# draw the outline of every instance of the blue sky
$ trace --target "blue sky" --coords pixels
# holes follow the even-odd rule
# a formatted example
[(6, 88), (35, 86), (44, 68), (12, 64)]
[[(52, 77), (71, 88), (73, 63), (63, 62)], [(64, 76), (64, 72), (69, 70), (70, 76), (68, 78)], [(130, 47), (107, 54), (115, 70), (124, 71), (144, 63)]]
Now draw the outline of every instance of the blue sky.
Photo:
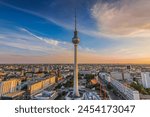
[(148, 43), (150, 35), (150, 12), (145, 12), (150, 10), (149, 6), (150, 2), (146, 0), (140, 1), (142, 0), (24, 0), (26, 1), (18, 0), (0, 0), (0, 63), (73, 63), (73, 44), (70, 42), (73, 36), (74, 24), (74, 9), (77, 8), (77, 17), (79, 36), (81, 41), (79, 45), (79, 62), (84, 63), (122, 63), (129, 62), (134, 63), (135, 60), (138, 63), (145, 61), (145, 63), (150, 61), (147, 61), (150, 57), (146, 50), (150, 50)]

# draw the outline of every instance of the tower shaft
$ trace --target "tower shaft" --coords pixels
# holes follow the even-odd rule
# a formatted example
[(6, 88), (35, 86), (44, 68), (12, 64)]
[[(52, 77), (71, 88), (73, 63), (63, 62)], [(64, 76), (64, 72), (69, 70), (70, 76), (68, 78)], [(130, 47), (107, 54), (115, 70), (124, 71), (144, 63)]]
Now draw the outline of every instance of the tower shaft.
[(78, 50), (77, 49), (78, 45), (76, 44), (74, 44), (74, 96), (79, 97), (80, 96), (78, 88), (78, 59), (77, 52)]

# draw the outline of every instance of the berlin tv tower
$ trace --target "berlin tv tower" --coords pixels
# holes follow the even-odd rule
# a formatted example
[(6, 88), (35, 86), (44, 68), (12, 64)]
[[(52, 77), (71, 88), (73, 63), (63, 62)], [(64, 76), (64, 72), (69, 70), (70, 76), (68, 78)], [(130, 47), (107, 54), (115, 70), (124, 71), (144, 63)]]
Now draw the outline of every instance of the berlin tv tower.
[(78, 49), (78, 45), (80, 41), (80, 39), (78, 37), (77, 25), (76, 16), (76, 9), (75, 11), (75, 26), (74, 37), (72, 38), (72, 42), (74, 45), (74, 91), (73, 92), (75, 97), (79, 97), (80, 96), (78, 86), (78, 59), (77, 55)]

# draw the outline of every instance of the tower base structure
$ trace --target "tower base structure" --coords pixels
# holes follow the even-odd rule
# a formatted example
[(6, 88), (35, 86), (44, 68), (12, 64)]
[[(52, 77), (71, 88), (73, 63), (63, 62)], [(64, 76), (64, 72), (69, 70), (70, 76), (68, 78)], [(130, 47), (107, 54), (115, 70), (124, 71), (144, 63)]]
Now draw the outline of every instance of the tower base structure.
[(96, 92), (91, 92), (87, 91), (84, 89), (79, 89), (79, 92), (80, 96), (75, 96), (73, 92), (73, 89), (70, 89), (65, 97), (65, 100), (101, 100), (101, 99), (98, 94), (94, 93)]

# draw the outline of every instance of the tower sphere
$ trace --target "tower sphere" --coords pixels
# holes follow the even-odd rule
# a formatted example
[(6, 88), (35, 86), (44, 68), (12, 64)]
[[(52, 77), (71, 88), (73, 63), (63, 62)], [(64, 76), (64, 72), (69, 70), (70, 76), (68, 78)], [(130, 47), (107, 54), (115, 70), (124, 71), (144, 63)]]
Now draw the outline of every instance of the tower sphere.
[(74, 36), (72, 39), (72, 43), (75, 44), (79, 44), (80, 40), (77, 36)]

